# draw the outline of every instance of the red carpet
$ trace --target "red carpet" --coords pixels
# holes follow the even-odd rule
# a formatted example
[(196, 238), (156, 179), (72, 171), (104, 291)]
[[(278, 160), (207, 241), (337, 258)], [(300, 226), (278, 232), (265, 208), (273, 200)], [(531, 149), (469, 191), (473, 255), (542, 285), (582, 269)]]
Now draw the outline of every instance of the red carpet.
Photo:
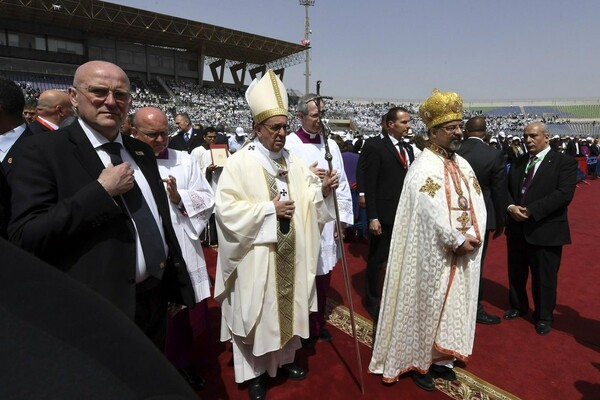
[[(521, 399), (600, 399), (600, 313), (599, 302), (600, 264), (595, 250), (600, 238), (600, 218), (594, 207), (600, 195), (600, 181), (591, 181), (590, 185), (580, 184), (570, 208), (570, 221), (573, 244), (564, 248), (562, 265), (559, 274), (558, 303), (553, 331), (543, 338), (537, 335), (531, 320), (521, 318), (492, 326), (477, 325), (474, 354), (463, 368), (469, 374), (483, 381), (476, 384), (491, 384)], [(306, 381), (296, 382), (278, 378), (270, 382), (267, 399), (354, 399), (363, 397), (355, 380), (357, 372), (353, 340), (345, 333), (330, 325), (334, 339), (332, 343), (319, 342), (313, 351), (301, 350), (297, 355), (297, 362), (310, 370)], [(211, 300), (211, 337), (204, 339), (208, 352), (198, 370), (207, 380), (207, 388), (197, 393), (203, 399), (247, 399), (246, 389), (234, 383), (232, 354), (229, 345), (218, 341), (220, 318), (218, 305)], [(506, 240), (502, 237), (490, 243), (484, 273), (487, 282), (485, 301), (486, 311), (500, 316), (508, 306)], [(407, 398), (412, 399), (448, 399), (447, 395), (438, 390), (430, 393), (420, 390), (408, 376), (391, 385), (382, 385), (380, 377), (367, 374), (371, 351), (365, 344), (360, 345), (365, 386), (365, 399)], [(367, 315), (360, 303), (363, 290), (365, 257), (367, 248), (366, 242), (351, 240), (346, 246), (354, 305), (358, 314)], [(339, 264), (334, 273), (330, 295), (333, 302), (346, 304), (342, 268)], [(482, 396), (475, 393), (465, 393), (464, 385), (460, 393), (453, 393), (454, 398), (510, 398), (505, 394)], [(210, 273), (213, 277), (216, 253), (207, 247), (205, 251)]]

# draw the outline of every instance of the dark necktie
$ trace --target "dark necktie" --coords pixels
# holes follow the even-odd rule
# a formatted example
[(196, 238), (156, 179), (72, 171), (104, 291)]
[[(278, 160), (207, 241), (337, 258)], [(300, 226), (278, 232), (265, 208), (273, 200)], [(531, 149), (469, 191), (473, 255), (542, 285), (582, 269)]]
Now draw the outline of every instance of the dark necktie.
[[(127, 192), (121, 195), (127, 207), (128, 214), (134, 220), (146, 263), (146, 268), (149, 274), (161, 280), (164, 268), (166, 256), (164, 250), (164, 244), (159, 229), (150, 209), (137, 183), (134, 180), (134, 187)], [(116, 142), (110, 142), (102, 146), (110, 156), (111, 162), (115, 166), (121, 164), (123, 161), (120, 154), (121, 144)]]
[(525, 170), (526, 175), (522, 185), (520, 203), (521, 206), (525, 206), (525, 199), (528, 188), (533, 178), (535, 171), (535, 166), (537, 163), (537, 156), (532, 156), (529, 161)]
[(399, 156), (403, 166), (406, 170), (407, 167), (407, 164), (406, 153), (403, 145), (402, 142), (398, 141), (397, 146), (399, 150)]

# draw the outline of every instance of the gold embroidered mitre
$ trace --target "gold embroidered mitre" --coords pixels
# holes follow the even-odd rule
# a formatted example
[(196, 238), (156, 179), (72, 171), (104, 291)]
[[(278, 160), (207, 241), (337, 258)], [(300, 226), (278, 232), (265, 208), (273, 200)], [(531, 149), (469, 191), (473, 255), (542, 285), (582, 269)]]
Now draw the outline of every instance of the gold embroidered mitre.
[(441, 92), (437, 89), (434, 89), (431, 96), (421, 104), (419, 112), (422, 119), (428, 129), (450, 121), (458, 120), (462, 120), (463, 99), (456, 93), (452, 92)]
[(286, 88), (273, 70), (269, 69), (260, 80), (257, 78), (250, 84), (245, 94), (246, 100), (251, 110), (254, 123), (259, 124), (272, 117), (282, 115), (288, 117), (288, 98)]

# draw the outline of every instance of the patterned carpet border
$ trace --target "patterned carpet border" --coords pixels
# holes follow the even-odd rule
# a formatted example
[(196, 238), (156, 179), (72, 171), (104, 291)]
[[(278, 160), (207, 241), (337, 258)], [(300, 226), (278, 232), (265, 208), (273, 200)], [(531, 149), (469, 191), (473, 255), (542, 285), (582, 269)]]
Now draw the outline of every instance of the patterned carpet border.
[[(436, 379), (436, 388), (452, 398), (460, 400), (519, 400), (519, 398), (477, 377), (461, 368), (456, 367), (455, 371), (459, 380), (453, 382), (445, 381), (441, 379)], [(349, 312), (348, 308), (338, 303), (331, 299), (328, 299), (326, 313), (329, 323), (343, 332), (351, 336), (352, 331)], [(373, 345), (374, 329), (374, 325), (372, 321), (360, 315), (355, 313), (356, 331), (359, 342), (363, 343), (371, 349)]]

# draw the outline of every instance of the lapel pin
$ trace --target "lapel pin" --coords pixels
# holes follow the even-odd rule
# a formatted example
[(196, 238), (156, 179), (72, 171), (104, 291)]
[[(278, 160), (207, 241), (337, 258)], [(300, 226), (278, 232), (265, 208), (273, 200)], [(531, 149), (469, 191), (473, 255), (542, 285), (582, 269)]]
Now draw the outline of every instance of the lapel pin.
[(13, 160), (12, 156), (11, 158), (10, 156), (7, 161), (8, 164), (12, 164)]
[(144, 152), (142, 151), (135, 151), (136, 155), (140, 156), (144, 156)]

